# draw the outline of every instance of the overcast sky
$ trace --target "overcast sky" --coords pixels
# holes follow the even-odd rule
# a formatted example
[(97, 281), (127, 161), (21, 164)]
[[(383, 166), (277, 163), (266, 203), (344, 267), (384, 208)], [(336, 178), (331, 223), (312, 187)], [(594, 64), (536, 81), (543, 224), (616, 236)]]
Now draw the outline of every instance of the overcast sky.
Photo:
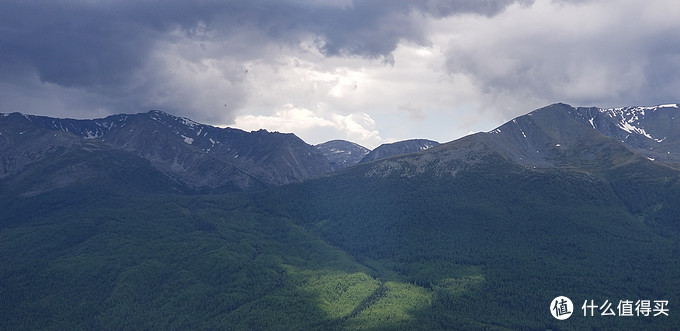
[(653, 105), (680, 102), (680, 0), (558, 0), (514, 1), (492, 0), (245, 0), (237, 1), (133, 0), (55, 0), (51, 1), (1, 0), (0, 5), (0, 112), (15, 112), (71, 118), (96, 118), (118, 113), (136, 113), (157, 109), (212, 125), (295, 133), (312, 145), (333, 139), (347, 139), (372, 148), (382, 143), (413, 138), (426, 138), (446, 142), (477, 131), (488, 131), (510, 119), (557, 101), (579, 106)]

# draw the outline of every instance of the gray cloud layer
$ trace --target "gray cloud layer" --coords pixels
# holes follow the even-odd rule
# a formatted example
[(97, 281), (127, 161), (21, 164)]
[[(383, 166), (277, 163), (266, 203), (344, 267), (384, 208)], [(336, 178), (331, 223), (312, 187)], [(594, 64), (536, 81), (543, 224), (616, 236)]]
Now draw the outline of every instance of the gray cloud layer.
[[(177, 42), (178, 33), (187, 39), (227, 43), (221, 50), (238, 59), (263, 56), (260, 52), (270, 44), (296, 44), (307, 38), (315, 38), (318, 49), (328, 56), (356, 56), (391, 60), (391, 54), (402, 39), (422, 44), (427, 43), (427, 37), (420, 24), (417, 15), (441, 17), (458, 12), (474, 12), (489, 15), (499, 12), (510, 1), (446, 1), (442, 0), (416, 1), (371, 0), (348, 3), (341, 1), (316, 2), (268, 0), (260, 1), (113, 1), (55, 1), (5, 0), (0, 6), (0, 55), (2, 80), (15, 91), (14, 95), (4, 95), (5, 99), (25, 93), (31, 86), (18, 86), (28, 73), (36, 75), (41, 82), (68, 88), (84, 89), (88, 94), (101, 96), (100, 105), (113, 111), (129, 111), (129, 106), (153, 106), (153, 100), (159, 100), (158, 86), (167, 79), (164, 70), (172, 70), (152, 63), (152, 54), (160, 44)], [(238, 86), (240, 68), (235, 68), (229, 78), (234, 84), (233, 91), (227, 91), (229, 108), (240, 107), (244, 97)], [(188, 57), (210, 57), (206, 50), (196, 49)], [(22, 102), (0, 104), (1, 111), (12, 111), (8, 107)], [(246, 36), (237, 42), (231, 37), (240, 35)]]
[[(269, 79), (284, 67), (292, 71), (296, 66), (282, 63), (307, 52), (317, 52), (327, 59), (364, 59), (352, 71), (382, 64), (414, 75), (394, 62), (400, 45), (417, 45), (443, 57), (439, 68), (458, 103), (449, 105), (453, 108), (476, 103), (474, 109), (498, 109), (497, 117), (516, 115), (547, 103), (560, 101), (599, 106), (675, 102), (680, 85), (680, 26), (675, 18), (680, 12), (679, 6), (667, 1), (602, 1), (421, 0), (333, 0), (315, 1), (291, 0), (215, 1), (135, 1), (61, 0), (53, 1), (5, 0), (0, 3), (0, 112), (18, 111), (76, 117), (94, 117), (119, 112), (135, 112), (154, 107), (209, 123), (231, 123), (259, 94), (252, 87), (266, 88), (266, 81), (253, 84), (253, 79)], [(417, 109), (421, 121), (432, 112), (425, 105), (430, 101), (408, 99), (393, 107), (395, 113), (404, 113), (404, 109)], [(252, 65), (272, 67), (270, 76), (255, 77), (249, 70)], [(410, 81), (400, 84), (396, 96), (409, 92), (403, 86), (420, 82)], [(337, 68), (314, 68), (316, 74), (335, 73)], [(279, 110), (293, 103), (282, 95)]]
[(504, 22), (502, 16), (497, 19), (501, 22), (494, 25), (483, 22), (472, 23), (468, 37), (477, 39), (470, 43), (451, 44), (447, 52), (446, 68), (453, 74), (466, 74), (473, 78), (486, 94), (495, 97), (492, 102), (536, 98), (541, 102), (566, 101), (582, 105), (613, 106), (656, 103), (667, 101), (676, 102), (680, 84), (680, 26), (672, 17), (680, 11), (679, 5), (663, 1), (626, 1), (618, 3), (614, 1), (593, 1), (584, 6), (548, 6), (545, 1), (536, 5), (531, 16), (517, 12), (513, 20)]
[(0, 18), (2, 33), (0, 37), (0, 51), (6, 64), (28, 66), (36, 69), (41, 80), (65, 86), (101, 87), (122, 84), (142, 65), (157, 41), (168, 37), (168, 32), (175, 30), (190, 31), (201, 23), (214, 31), (215, 38), (240, 32), (244, 29), (258, 29), (272, 41), (296, 43), (304, 35), (315, 34), (320, 38), (319, 45), (326, 55), (356, 55), (373, 57), (388, 56), (402, 38), (424, 44), (427, 39), (417, 20), (412, 17), (415, 12), (440, 17), (456, 12), (476, 12), (494, 15), (510, 1), (435, 1), (417, 2), (384, 0), (362, 1), (343, 6), (324, 5), (282, 1), (165, 1), (161, 3), (153, 1), (119, 1), (111, 3), (102, 1), (18, 1), (8, 0), (3, 2)]

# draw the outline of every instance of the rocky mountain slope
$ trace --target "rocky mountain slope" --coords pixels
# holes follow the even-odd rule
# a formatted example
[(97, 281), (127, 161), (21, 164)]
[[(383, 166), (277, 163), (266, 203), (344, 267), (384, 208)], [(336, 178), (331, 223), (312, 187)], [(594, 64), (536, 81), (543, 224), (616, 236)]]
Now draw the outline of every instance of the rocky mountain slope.
[(514, 119), (489, 132), (473, 134), (439, 146), (418, 154), (395, 157), (374, 164), (366, 173), (372, 176), (398, 173), (409, 176), (430, 171), (436, 174), (455, 174), (483, 162), (500, 158), (527, 168), (555, 168), (593, 171), (598, 168), (615, 166), (633, 162), (646, 163), (652, 162), (663, 167), (677, 167), (680, 154), (678, 148), (678, 131), (675, 116), (680, 114), (677, 106), (639, 107), (614, 110), (591, 108), (575, 108), (565, 104), (553, 104)]
[(177, 183), (190, 189), (211, 190), (255, 189), (309, 179), (331, 171), (331, 164), (319, 150), (309, 145), (294, 135), (261, 130), (249, 133), (241, 130), (204, 125), (159, 111), (129, 115), (114, 115), (103, 119), (87, 120), (62, 119), (13, 113), (0, 115), (0, 161), (3, 165), (0, 179), (27, 170), (28, 165), (48, 160), (54, 151), (64, 148), (112, 150), (125, 152), (148, 161), (151, 166)]
[(667, 104), (650, 107), (628, 107), (608, 109), (588, 108), (577, 108), (570, 112), (573, 117), (590, 126), (605, 135), (620, 141), (632, 150), (652, 160), (680, 166), (680, 111), (677, 104)]

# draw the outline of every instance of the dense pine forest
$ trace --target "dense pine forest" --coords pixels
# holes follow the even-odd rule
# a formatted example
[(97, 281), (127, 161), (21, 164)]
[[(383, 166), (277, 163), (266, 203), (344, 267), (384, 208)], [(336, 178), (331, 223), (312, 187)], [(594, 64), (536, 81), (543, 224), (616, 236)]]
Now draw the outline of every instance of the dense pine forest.
[[(27, 198), (5, 193), (0, 220), (0, 329), (480, 329), (675, 328), (679, 321), (675, 310), (680, 282), (680, 235), (679, 229), (680, 184), (673, 170), (632, 163), (600, 174), (522, 168), (499, 159), (457, 176), (440, 176), (427, 172), (414, 176), (360, 177), (369, 166), (351, 168), (336, 175), (257, 192), (214, 195), (198, 194), (161, 194), (145, 191), (145, 182), (101, 186), (91, 181)], [(639, 317), (583, 316), (581, 306), (585, 300), (618, 302), (622, 300), (669, 300), (669, 316)], [(563, 295), (574, 300), (574, 317), (559, 322), (548, 312), (551, 299)]]

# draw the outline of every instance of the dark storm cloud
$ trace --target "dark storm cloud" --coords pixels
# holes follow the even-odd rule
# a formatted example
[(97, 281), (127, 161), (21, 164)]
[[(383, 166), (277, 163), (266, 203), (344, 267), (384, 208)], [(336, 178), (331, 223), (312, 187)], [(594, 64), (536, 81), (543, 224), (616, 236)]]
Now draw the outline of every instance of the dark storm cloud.
[[(167, 104), (175, 101), (169, 95), (177, 94), (167, 80), (172, 69), (150, 61), (161, 46), (204, 40), (225, 45), (212, 52), (199, 44), (193, 50), (184, 50), (183, 57), (200, 62), (201, 58), (235, 58), (233, 67), (225, 70), (232, 77), (225, 77), (233, 87), (225, 93), (225, 108), (239, 108), (247, 96), (238, 73), (243, 71), (237, 62), (265, 56), (267, 45), (282, 44), (294, 47), (302, 41), (312, 39), (320, 51), (327, 56), (356, 56), (368, 58), (382, 58), (388, 62), (399, 42), (406, 40), (419, 44), (429, 43), (421, 22), (422, 17), (443, 17), (456, 13), (476, 12), (486, 16), (496, 14), (512, 1), (479, 1), (446, 0), (413, 1), (376, 0), (354, 1), (286, 1), (272, 0), (250, 1), (188, 1), (180, 0), (158, 1), (103, 1), (93, 0), (55, 1), (5, 0), (0, 5), (0, 82), (6, 91), (0, 94), (0, 111), (34, 111), (30, 109), (15, 109), (22, 103), (36, 105), (37, 101), (25, 102), (33, 96), (25, 93), (35, 87), (50, 89), (46, 92), (54, 102), (43, 107), (83, 107), (87, 100), (100, 100), (93, 108), (104, 108), (111, 112), (129, 111), (145, 107), (174, 107)], [(72, 89), (66, 99), (75, 100), (80, 90), (86, 97), (71, 106), (59, 98), (59, 88)], [(236, 44), (229, 38), (246, 35)], [(192, 107), (190, 101), (176, 107)], [(200, 108), (188, 111), (199, 114)], [(33, 77), (39, 81), (26, 83)], [(87, 112), (77, 116), (87, 117)]]
[(32, 67), (37, 71), (41, 80), (65, 86), (82, 86), (91, 87), (121, 84), (129, 78), (130, 73), (141, 66), (158, 38), (162, 38), (168, 30), (177, 27), (189, 28), (201, 18), (213, 12), (209, 7), (200, 5), (188, 6), (189, 2), (166, 2), (152, 7), (150, 2), (116, 2), (112, 3), (79, 1), (68, 2), (62, 1), (7, 1), (1, 6), (2, 33), (0, 37), (0, 50), (6, 63)]
[(325, 54), (333, 56), (342, 55), (357, 55), (369, 57), (389, 57), (396, 47), (400, 40), (406, 40), (420, 44), (428, 44), (427, 33), (424, 29), (423, 22), (418, 19), (418, 14), (438, 18), (449, 16), (454, 14), (475, 13), (483, 15), (495, 15), (514, 1), (494, 1), (484, 0), (480, 1), (448, 0), (412, 1), (372, 0), (354, 2), (352, 6), (339, 11), (330, 9), (309, 13), (307, 21), (309, 26), (322, 32), (323, 41), (320, 47)]
[(415, 12), (441, 17), (456, 12), (479, 12), (485, 14), (494, 14), (503, 8), (504, 1), (438, 1), (419, 2), (386, 0), (358, 1), (348, 6), (331, 6), (307, 5), (303, 2), (267, 1), (119, 1), (113, 2), (93, 1), (15, 1), (9, 0), (0, 5), (0, 50), (4, 64), (34, 67), (43, 81), (69, 86), (105, 86), (121, 84), (126, 81), (131, 73), (142, 65), (158, 40), (167, 37), (167, 32), (176, 29), (189, 30), (201, 21), (219, 34), (237, 34), (239, 29), (259, 29), (273, 41), (298, 42), (301, 36), (317, 34), (323, 51), (329, 55), (388, 56), (402, 39), (423, 43), (427, 40), (418, 22), (410, 16)]

